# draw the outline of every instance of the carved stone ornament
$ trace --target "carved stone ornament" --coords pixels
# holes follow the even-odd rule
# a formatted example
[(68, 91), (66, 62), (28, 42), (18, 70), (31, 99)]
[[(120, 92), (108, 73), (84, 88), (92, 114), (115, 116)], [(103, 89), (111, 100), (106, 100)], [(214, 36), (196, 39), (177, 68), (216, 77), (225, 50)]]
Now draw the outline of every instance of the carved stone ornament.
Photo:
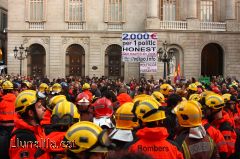
[(43, 38), (42, 40), (45, 44), (49, 44), (49, 38)]
[(104, 45), (105, 44), (109, 44), (109, 39), (105, 38), (101, 40), (104, 40), (102, 41)]
[(67, 38), (63, 38), (62, 43), (63, 44), (67, 44), (68, 40)]
[(30, 39), (30, 38), (25, 37), (23, 40), (23, 44), (27, 44)]
[(89, 38), (83, 38), (82, 40), (83, 44), (88, 45), (89, 43)]

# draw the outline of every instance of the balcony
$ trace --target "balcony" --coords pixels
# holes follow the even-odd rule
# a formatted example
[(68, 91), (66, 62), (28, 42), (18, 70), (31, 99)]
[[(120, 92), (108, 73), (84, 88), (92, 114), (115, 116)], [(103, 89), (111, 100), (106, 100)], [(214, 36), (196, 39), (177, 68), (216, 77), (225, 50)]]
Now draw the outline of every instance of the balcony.
[(85, 30), (86, 28), (86, 23), (84, 22), (68, 22), (68, 30)]
[(45, 26), (44, 27), (45, 23), (43, 22), (29, 22), (29, 29), (32, 30), (44, 30)]
[(200, 30), (213, 31), (226, 31), (226, 23), (216, 22), (200, 22)]
[[(146, 30), (178, 30), (205, 31), (240, 31), (240, 24), (239, 24), (236, 22), (228, 23), (230, 22), (202, 22), (197, 19), (191, 19), (184, 21), (161, 21), (157, 18), (147, 18), (145, 22), (145, 26)], [(233, 27), (234, 25), (234, 29)]]
[(107, 26), (107, 30), (110, 31), (122, 31), (123, 29), (123, 23), (108, 23)]
[(185, 21), (160, 21), (160, 29), (173, 30), (187, 30), (187, 22)]

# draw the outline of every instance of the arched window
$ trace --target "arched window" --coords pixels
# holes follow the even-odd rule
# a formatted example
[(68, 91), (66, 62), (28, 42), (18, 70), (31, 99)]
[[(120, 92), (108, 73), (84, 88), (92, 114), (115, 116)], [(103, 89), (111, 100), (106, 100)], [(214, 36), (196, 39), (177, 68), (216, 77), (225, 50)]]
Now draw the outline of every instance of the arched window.
[(69, 46), (66, 51), (66, 76), (85, 76), (85, 53), (84, 49), (81, 45), (75, 44), (73, 44)]
[(223, 75), (223, 50), (221, 46), (217, 44), (213, 43), (210, 43), (205, 46), (202, 51), (201, 62), (201, 75), (206, 76), (214, 76)]
[(105, 75), (115, 79), (119, 78), (123, 78), (124, 74), (124, 64), (121, 60), (121, 50), (122, 50), (121, 46), (114, 44), (112, 45), (111, 45), (106, 49), (105, 58)]
[(46, 54), (45, 49), (42, 45), (38, 44), (32, 44), (30, 47), (30, 56), (28, 56), (28, 73), (26, 74), (33, 76), (38, 76), (42, 77), (45, 76), (46, 72)]
[(173, 49), (173, 56), (171, 61), (169, 62), (167, 68), (168, 66), (168, 74), (169, 76), (173, 76), (175, 72), (177, 69), (178, 65), (180, 65), (180, 54), (178, 49), (174, 48), (170, 48), (172, 51)]

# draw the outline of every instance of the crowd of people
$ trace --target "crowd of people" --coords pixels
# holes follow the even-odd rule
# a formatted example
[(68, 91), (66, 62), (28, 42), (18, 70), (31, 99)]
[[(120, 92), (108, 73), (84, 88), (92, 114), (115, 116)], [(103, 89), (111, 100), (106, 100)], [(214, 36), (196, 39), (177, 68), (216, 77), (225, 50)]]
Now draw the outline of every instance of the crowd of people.
[(75, 78), (71, 77), (54, 79), (51, 81), (47, 78), (9, 76), (0, 76), (0, 158), (13, 159), (33, 158), (48, 159), (52, 158), (107, 159), (240, 159), (240, 82), (232, 78), (212, 77), (210, 83), (201, 82), (194, 78), (172, 82), (168, 80), (156, 80), (153, 76), (149, 79), (142, 77), (139, 81), (135, 79), (125, 82), (120, 79), (113, 80), (103, 76), (91, 78), (87, 77)]

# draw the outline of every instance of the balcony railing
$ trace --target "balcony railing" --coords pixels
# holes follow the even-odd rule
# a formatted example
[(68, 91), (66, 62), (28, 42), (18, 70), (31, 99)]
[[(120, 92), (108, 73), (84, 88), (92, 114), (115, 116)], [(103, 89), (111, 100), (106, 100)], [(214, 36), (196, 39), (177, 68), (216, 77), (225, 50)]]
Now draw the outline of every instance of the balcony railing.
[(187, 22), (183, 21), (160, 21), (160, 29), (176, 30), (187, 30)]
[(32, 30), (44, 30), (44, 24), (46, 23), (42, 22), (29, 22), (29, 29)]
[(123, 29), (123, 24), (121, 23), (108, 23), (107, 26), (107, 30), (110, 31), (122, 31)]
[(226, 31), (226, 23), (216, 22), (200, 22), (200, 29), (202, 30), (217, 31)]
[(86, 23), (82, 22), (68, 22), (68, 30), (85, 30), (86, 28)]

